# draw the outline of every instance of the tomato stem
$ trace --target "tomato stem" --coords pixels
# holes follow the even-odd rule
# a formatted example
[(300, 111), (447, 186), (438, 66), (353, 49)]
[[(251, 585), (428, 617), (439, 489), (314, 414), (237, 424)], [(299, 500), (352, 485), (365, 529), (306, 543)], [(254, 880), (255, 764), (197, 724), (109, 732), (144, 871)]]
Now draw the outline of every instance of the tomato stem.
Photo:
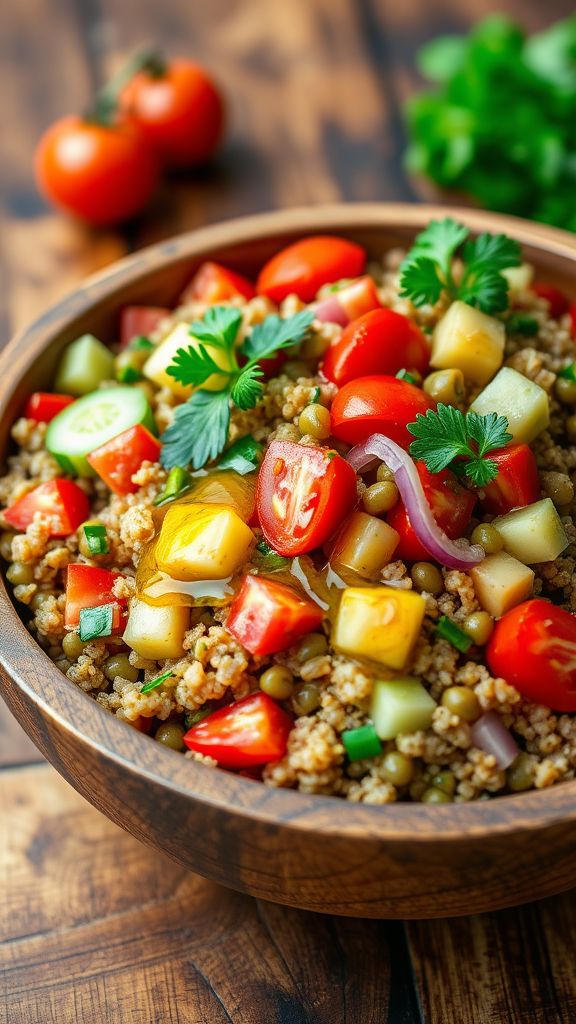
[(121, 93), (127, 84), (141, 71), (146, 71), (154, 78), (164, 77), (167, 69), (166, 61), (159, 52), (149, 49), (141, 49), (132, 54), (104, 86), (97, 92), (93, 106), (85, 116), (85, 120), (108, 126), (114, 124), (118, 110)]

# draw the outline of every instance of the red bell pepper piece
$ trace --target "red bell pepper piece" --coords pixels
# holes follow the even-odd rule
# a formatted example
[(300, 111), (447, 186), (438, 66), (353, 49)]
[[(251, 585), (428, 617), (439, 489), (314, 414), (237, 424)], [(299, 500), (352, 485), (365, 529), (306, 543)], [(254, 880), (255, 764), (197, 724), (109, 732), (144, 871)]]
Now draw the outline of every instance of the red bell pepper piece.
[(259, 655), (271, 654), (288, 648), (300, 637), (318, 628), (323, 621), (324, 613), (315, 602), (301, 596), (291, 586), (261, 577), (247, 575), (231, 607), (225, 628), (245, 647), (252, 653)]
[(266, 764), (280, 759), (286, 751), (288, 737), (292, 727), (292, 717), (269, 696), (261, 692), (245, 697), (236, 703), (217, 710), (189, 730), (184, 737), (185, 744), (192, 750), (215, 758), (222, 767), (235, 770)]
[(127, 347), (134, 338), (142, 336), (146, 337), (157, 328), (160, 322), (172, 313), (168, 308), (147, 306), (126, 306), (121, 310), (120, 331), (120, 341), (123, 348)]
[(87, 460), (101, 478), (114, 493), (121, 495), (137, 492), (138, 487), (131, 479), (145, 461), (155, 462), (159, 459), (161, 448), (160, 442), (144, 427), (139, 424), (123, 432), (101, 446), (88, 455)]
[[(454, 474), (448, 469), (434, 474), (429, 471), (424, 462), (419, 461), (415, 463), (426, 498), (437, 522), (450, 539), (456, 539), (463, 536), (469, 524), (476, 499), (475, 495), (460, 484)], [(387, 516), (387, 522), (400, 534), (400, 540), (393, 557), (412, 561), (429, 560), (430, 555), (417, 537), (403, 503), (400, 499)]]
[(237, 298), (241, 298), (247, 301), (253, 298), (256, 293), (254, 286), (247, 278), (215, 262), (209, 261), (201, 265), (181, 295), (180, 302), (185, 303), (193, 301), (204, 302), (208, 304), (215, 304)]
[(107, 604), (114, 604), (113, 631), (117, 632), (124, 628), (126, 613), (126, 602), (116, 597), (113, 592), (114, 581), (122, 574), (82, 563), (71, 563), (66, 570), (66, 599), (64, 624), (66, 628), (74, 628), (79, 626), (81, 609), (96, 607)]
[(43, 422), (48, 423), (60, 412), (75, 400), (72, 396), (61, 394), (41, 392), (34, 392), (29, 397), (26, 403), (24, 411), (24, 416), (37, 422)]
[(533, 292), (540, 297), (548, 301), (549, 305), (549, 311), (552, 318), (558, 319), (568, 311), (569, 307), (569, 301), (565, 294), (554, 285), (547, 282), (542, 281), (540, 282), (535, 282), (532, 287)]
[(4, 517), (11, 526), (20, 531), (25, 531), (33, 521), (36, 513), (40, 513), (50, 518), (52, 537), (64, 537), (74, 532), (89, 515), (89, 501), (83, 490), (72, 481), (65, 479), (56, 479), (44, 483), (29, 492), (4, 511)]
[(504, 514), (514, 508), (522, 507), (537, 501), (540, 497), (541, 486), (535, 456), (527, 444), (513, 444), (505, 448), (490, 452), (488, 458), (497, 463), (498, 476), (481, 490), (481, 502), (486, 511), (496, 515)]

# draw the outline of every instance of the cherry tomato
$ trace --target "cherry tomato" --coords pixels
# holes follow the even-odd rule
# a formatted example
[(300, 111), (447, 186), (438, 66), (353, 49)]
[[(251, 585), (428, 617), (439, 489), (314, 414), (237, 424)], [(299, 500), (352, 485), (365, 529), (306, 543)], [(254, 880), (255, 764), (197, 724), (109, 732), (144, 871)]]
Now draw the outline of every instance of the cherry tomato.
[(379, 375), (361, 377), (344, 385), (336, 396), (331, 406), (332, 432), (337, 439), (352, 444), (364, 441), (375, 432), (383, 433), (406, 449), (414, 439), (406, 428), (407, 423), (414, 422), (418, 413), (425, 415), (427, 409), (436, 409), (436, 403), (420, 389), (409, 383), (391, 376)]
[(131, 480), (144, 461), (157, 462), (160, 456), (161, 444), (146, 428), (139, 424), (128, 429), (97, 448), (88, 455), (87, 460), (100, 477), (115, 494), (124, 495), (136, 492), (139, 486)]
[(498, 476), (481, 490), (482, 505), (487, 511), (496, 515), (504, 514), (512, 509), (534, 503), (540, 498), (541, 486), (535, 456), (527, 444), (512, 444), (505, 448), (490, 452), (488, 457), (497, 464)]
[(364, 276), (341, 287), (317, 303), (314, 310), (316, 318), (323, 322), (331, 322), (346, 326), (352, 321), (374, 309), (381, 308), (381, 304), (374, 281), (370, 276)]
[(163, 319), (170, 315), (171, 311), (163, 307), (139, 306), (126, 306), (121, 310), (120, 329), (120, 344), (124, 349), (134, 338), (142, 336), (146, 337), (156, 329)]
[(286, 751), (288, 737), (292, 727), (292, 717), (265, 693), (256, 693), (243, 698), (235, 704), (217, 710), (189, 730), (183, 737), (185, 744), (192, 750), (215, 758), (222, 767), (230, 769), (240, 769), (251, 766), (263, 765), (280, 759)]
[(352, 380), (372, 374), (394, 374), (402, 368), (414, 369), (423, 374), (427, 371), (429, 362), (429, 346), (423, 334), (410, 319), (389, 309), (382, 308), (370, 311), (352, 322), (344, 331), (340, 339), (327, 352), (321, 369), (325, 376), (340, 387)]
[(493, 676), (502, 677), (517, 689), (525, 700), (545, 705), (558, 712), (576, 712), (576, 616), (542, 599), (532, 599), (521, 604), (506, 613), (497, 623), (486, 650), (487, 663)]
[(318, 628), (323, 621), (324, 613), (315, 602), (302, 596), (290, 586), (267, 578), (247, 575), (231, 607), (225, 628), (253, 654), (266, 655), (286, 649), (302, 636)]
[(139, 125), (147, 141), (156, 152), (162, 165), (169, 168), (184, 168), (202, 164), (212, 156), (221, 140), (224, 124), (224, 105), (222, 96), (214, 81), (201, 65), (185, 59), (174, 59), (164, 66), (140, 72), (133, 77), (123, 91), (121, 98), (121, 106)]
[(154, 155), (137, 126), (128, 121), (109, 126), (88, 121), (76, 116), (69, 116), (56, 121), (42, 137), (37, 147), (35, 161), (36, 178), (39, 189), (51, 202), (95, 225), (112, 225), (133, 217), (147, 205), (156, 189), (158, 181), (158, 171)]
[(236, 298), (240, 298), (248, 301), (254, 297), (256, 293), (253, 283), (243, 276), (215, 262), (209, 261), (202, 264), (182, 293), (180, 300), (182, 304), (193, 301), (205, 302), (210, 305), (229, 301)]
[(570, 326), (572, 337), (576, 341), (576, 303), (572, 303), (569, 308), (570, 320)]
[[(444, 470), (437, 474), (432, 474), (427, 468), (424, 462), (415, 462), (425, 495), (437, 522), (451, 540), (463, 536), (469, 524), (476, 499), (475, 495), (460, 485), (455, 475), (449, 470)], [(387, 515), (387, 522), (400, 534), (400, 540), (393, 557), (409, 561), (429, 561), (429, 553), (417, 537), (401, 499)]]
[(49, 518), (51, 530), (50, 535), (54, 537), (64, 537), (74, 532), (80, 524), (89, 517), (89, 501), (84, 491), (72, 481), (65, 479), (56, 479), (41, 484), (25, 495), (4, 511), (3, 515), (7, 522), (17, 530), (24, 532), (33, 521), (37, 512)]
[(60, 412), (75, 400), (72, 396), (62, 394), (39, 392), (35, 392), (30, 395), (26, 403), (24, 411), (24, 416), (37, 422), (43, 422), (48, 423)]
[(64, 624), (66, 628), (73, 628), (79, 625), (81, 609), (100, 606), (106, 604), (115, 604), (119, 611), (114, 615), (113, 626), (115, 631), (122, 627), (124, 623), (126, 602), (115, 597), (113, 590), (114, 581), (122, 574), (82, 563), (71, 563), (66, 570), (66, 598)]
[(273, 441), (269, 446), (259, 472), (257, 491), (257, 506), (261, 527), (268, 544), (282, 556), (293, 556), (305, 553), (322, 545), (334, 532), (357, 502), (356, 475), (349, 463), (334, 451), (287, 441)]
[(547, 282), (535, 282), (532, 287), (533, 292), (541, 298), (546, 299), (549, 304), (549, 311), (552, 318), (558, 319), (566, 313), (569, 309), (569, 301), (565, 294), (555, 286)]
[(256, 286), (258, 293), (265, 295), (277, 304), (290, 294), (296, 294), (303, 302), (311, 302), (321, 287), (344, 278), (357, 277), (362, 274), (366, 261), (366, 253), (362, 247), (342, 238), (331, 236), (313, 236), (294, 243), (279, 252), (266, 263), (260, 272)]

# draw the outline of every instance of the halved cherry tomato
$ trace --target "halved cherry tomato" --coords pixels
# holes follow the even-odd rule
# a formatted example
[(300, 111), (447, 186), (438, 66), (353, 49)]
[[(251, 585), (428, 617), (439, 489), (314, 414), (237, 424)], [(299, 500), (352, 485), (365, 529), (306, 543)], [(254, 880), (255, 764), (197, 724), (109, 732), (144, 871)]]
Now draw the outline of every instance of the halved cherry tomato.
[(549, 311), (552, 318), (558, 319), (568, 311), (569, 307), (569, 301), (565, 294), (554, 285), (547, 282), (535, 282), (532, 286), (532, 291), (541, 298), (546, 299), (549, 304)]
[(514, 508), (525, 506), (537, 501), (540, 497), (541, 488), (535, 456), (527, 444), (514, 444), (505, 448), (489, 452), (488, 458), (496, 463), (498, 470), (498, 476), (481, 490), (481, 502), (486, 511), (498, 515), (504, 514)]
[(247, 278), (215, 262), (209, 261), (201, 265), (181, 295), (180, 302), (185, 303), (193, 301), (204, 302), (208, 304), (215, 304), (229, 301), (236, 298), (241, 298), (248, 301), (254, 297), (256, 293), (254, 286)]
[(383, 433), (406, 449), (414, 439), (405, 426), (415, 420), (418, 413), (425, 415), (427, 409), (436, 409), (436, 403), (420, 389), (409, 383), (391, 376), (379, 375), (361, 377), (344, 385), (336, 396), (331, 406), (332, 432), (334, 437), (351, 444), (360, 443), (376, 432)]
[(402, 368), (414, 369), (422, 374), (426, 373), (429, 363), (429, 346), (422, 332), (409, 318), (389, 309), (382, 308), (370, 311), (351, 323), (344, 331), (339, 341), (327, 351), (321, 369), (325, 376), (340, 387), (350, 381), (372, 374), (394, 374)]
[(545, 705), (558, 712), (576, 712), (576, 616), (542, 599), (532, 599), (517, 606), (505, 614), (497, 623), (486, 650), (487, 663), (493, 676), (502, 677), (517, 689), (525, 700)]
[(293, 724), (291, 716), (267, 695), (261, 692), (247, 696), (234, 704), (217, 710), (189, 730), (183, 737), (185, 744), (192, 750), (213, 757), (222, 767), (234, 770), (252, 766), (263, 765), (280, 759), (286, 751), (288, 737)]
[(118, 612), (114, 611), (113, 627), (115, 631), (123, 627), (125, 618), (126, 602), (117, 598), (112, 591), (115, 580), (122, 574), (82, 563), (71, 563), (66, 570), (66, 598), (64, 624), (66, 628), (74, 628), (80, 623), (80, 609), (95, 607), (112, 603), (118, 608)]
[(4, 511), (3, 515), (7, 522), (17, 530), (24, 531), (31, 525), (37, 512), (49, 518), (52, 537), (64, 537), (74, 532), (81, 523), (87, 519), (90, 511), (88, 498), (83, 490), (71, 480), (63, 479), (56, 479), (41, 484), (25, 495)]
[(273, 441), (269, 446), (259, 472), (257, 492), (257, 505), (261, 528), (268, 543), (282, 556), (293, 556), (308, 552), (322, 545), (334, 532), (357, 502), (356, 475), (349, 463), (334, 451), (287, 441)]
[(256, 286), (259, 294), (264, 294), (277, 304), (290, 294), (296, 294), (303, 302), (311, 302), (321, 287), (344, 278), (361, 276), (366, 262), (366, 251), (359, 245), (335, 236), (313, 236), (294, 243), (279, 252), (266, 263), (260, 272)]
[(325, 617), (322, 609), (313, 601), (302, 596), (290, 586), (267, 578), (247, 575), (231, 606), (225, 628), (253, 654), (266, 655), (286, 649), (302, 636), (318, 628)]
[(39, 392), (34, 392), (29, 397), (26, 403), (24, 411), (24, 416), (29, 419), (39, 422), (43, 422), (48, 423), (61, 411), (75, 400), (72, 396), (62, 394)]
[[(451, 540), (463, 536), (469, 524), (476, 499), (474, 494), (460, 485), (455, 475), (447, 469), (435, 474), (431, 473), (424, 462), (419, 461), (415, 463), (426, 498), (437, 522)], [(417, 537), (403, 503), (400, 499), (387, 515), (387, 522), (401, 535), (394, 557), (409, 561), (424, 561), (430, 558), (429, 553)]]
[(126, 347), (135, 337), (147, 336), (156, 329), (161, 321), (170, 315), (170, 310), (162, 307), (142, 306), (126, 306), (121, 310), (120, 331), (120, 342), (122, 347)]
[(157, 462), (160, 456), (161, 444), (146, 428), (139, 424), (128, 429), (94, 450), (87, 456), (87, 460), (100, 477), (115, 494), (124, 495), (136, 492), (139, 488), (131, 479), (141, 466), (144, 461)]
[(331, 322), (346, 326), (367, 312), (382, 307), (374, 281), (370, 276), (366, 275), (339, 288), (318, 302), (314, 310), (316, 318), (323, 322)]

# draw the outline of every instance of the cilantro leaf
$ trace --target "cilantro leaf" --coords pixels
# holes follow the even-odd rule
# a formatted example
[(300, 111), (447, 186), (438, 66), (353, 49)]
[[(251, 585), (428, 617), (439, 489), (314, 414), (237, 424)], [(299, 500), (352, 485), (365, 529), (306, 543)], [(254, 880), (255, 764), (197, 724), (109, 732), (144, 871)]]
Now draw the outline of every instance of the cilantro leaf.
[(186, 386), (198, 387), (202, 384), (214, 373), (222, 373), (222, 370), (202, 344), (198, 344), (196, 348), (191, 346), (186, 349), (182, 348), (177, 350), (172, 362), (167, 368), (167, 374)]
[(411, 261), (414, 257), (425, 256), (429, 257), (439, 266), (444, 276), (449, 272), (451, 261), (457, 249), (467, 238), (469, 233), (468, 229), (451, 218), (447, 217), (440, 221), (432, 220), (428, 225), (417, 237), (409, 255)]
[(192, 336), (213, 346), (230, 351), (233, 347), (242, 319), (242, 314), (240, 310), (234, 307), (226, 306), (212, 306), (207, 309), (202, 320), (193, 322), (189, 332)]
[(476, 271), (471, 268), (467, 268), (458, 289), (458, 298), (469, 305), (476, 307), (486, 314), (501, 312), (507, 308), (509, 299), (508, 292), (508, 283), (502, 274), (495, 270), (483, 268)]
[(493, 235), (489, 233), (484, 233), (471, 240), (467, 241), (463, 248), (462, 255), (464, 261), (467, 265), (467, 269), (477, 271), (484, 269), (500, 270), (520, 265), (522, 261), (521, 251), (519, 243), (503, 234)]
[(512, 439), (512, 435), (507, 432), (508, 424), (507, 418), (494, 412), (485, 415), (481, 415), (473, 411), (468, 411), (466, 415), (466, 427), (468, 434), (476, 443), (478, 447), (478, 454), (481, 458), (489, 451), (504, 446)]
[[(497, 476), (498, 470), (495, 460), (485, 459), (488, 452), (505, 446), (513, 437), (507, 432), (508, 422), (506, 418), (493, 413), (482, 415), (472, 412), (464, 414), (456, 408), (439, 403), (436, 411), (428, 410), (425, 415), (418, 414), (415, 422), (408, 424), (407, 429), (416, 439), (410, 446), (410, 453), (414, 459), (424, 461), (430, 472), (437, 473), (448, 467), (457, 459), (465, 459), (464, 473), (476, 487), (483, 487)], [(452, 468), (456, 471), (462, 464), (457, 462)]]
[(225, 446), (227, 439), (230, 419), (229, 390), (218, 392), (199, 390), (194, 393), (188, 401), (176, 409), (174, 420), (161, 437), (162, 449), (160, 460), (162, 465), (166, 468), (191, 465), (195, 469), (201, 468), (209, 461), (217, 457)]
[(410, 298), (415, 306), (420, 306), (427, 304), (435, 304), (439, 299), (445, 287), (445, 283), (439, 274), (437, 265), (431, 258), (420, 256), (408, 263), (404, 263), (400, 283), (400, 296)]
[(300, 342), (313, 321), (315, 315), (310, 311), (304, 310), (291, 317), (284, 319), (276, 315), (269, 316), (263, 321), (255, 326), (241, 347), (241, 351), (250, 362), (269, 357), (279, 350), (296, 344)]
[(261, 381), (265, 374), (258, 364), (254, 364), (245, 367), (235, 381), (232, 387), (231, 394), (232, 399), (237, 407), (241, 409), (246, 410), (254, 407), (264, 391)]
[(257, 469), (259, 464), (259, 459), (263, 449), (263, 445), (255, 440), (251, 435), (246, 435), (238, 440), (228, 448), (219, 461), (219, 469), (232, 469), (241, 475), (245, 475)]

